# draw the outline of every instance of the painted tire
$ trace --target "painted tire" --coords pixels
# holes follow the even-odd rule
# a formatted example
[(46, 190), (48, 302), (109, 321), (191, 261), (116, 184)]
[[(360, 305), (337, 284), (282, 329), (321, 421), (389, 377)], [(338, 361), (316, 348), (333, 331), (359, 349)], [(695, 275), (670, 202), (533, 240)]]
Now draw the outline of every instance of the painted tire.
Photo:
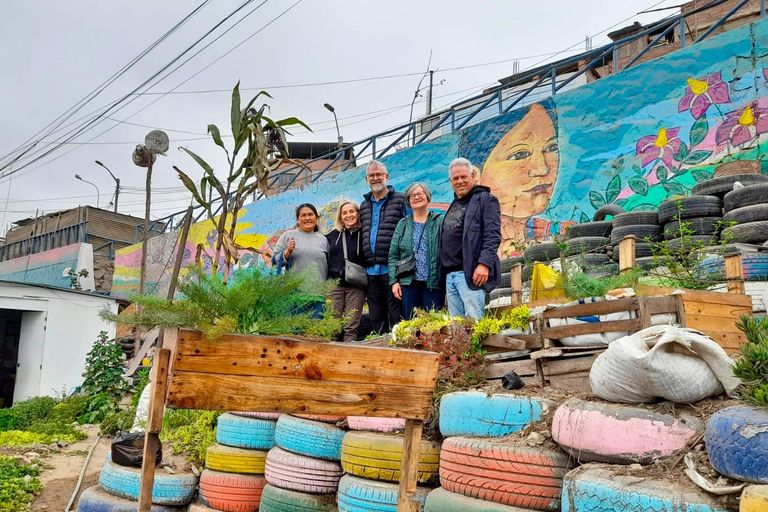
[(753, 485), (745, 488), (741, 495), (739, 512), (765, 512), (768, 508), (768, 486), (764, 485)]
[(511, 445), (499, 442), (461, 437), (452, 437), (444, 440), (440, 456), (440, 482), (442, 487), (448, 491), (475, 498), (518, 507), (547, 511), (560, 511), (560, 493), (563, 477), (572, 466), (568, 455), (558, 450)]
[[(746, 281), (768, 281), (768, 253), (745, 253), (741, 255), (744, 277)], [(709, 273), (713, 274), (724, 275), (724, 263), (723, 256), (711, 256), (704, 259), (699, 262), (699, 267)]]
[[(360, 432), (348, 432), (344, 437), (341, 455), (341, 463), (344, 470), (350, 474), (373, 480), (393, 482), (399, 481), (404, 439), (402, 437), (380, 433)], [(437, 481), (438, 475), (440, 446), (435, 443), (422, 439), (420, 446), (420, 452), (418, 474), (418, 483), (426, 483)]]
[(427, 497), (424, 508), (424, 512), (455, 512), (459, 511), (464, 512), (530, 512), (525, 509), (477, 499), (450, 492), (442, 488), (437, 488), (430, 492)]
[(270, 450), (275, 444), (275, 433), (276, 421), (256, 418), (239, 416), (228, 413), (226, 413), (218, 417), (216, 433), (216, 439), (218, 443), (228, 446), (242, 448), (262, 450)]
[(497, 394), (489, 396), (482, 392), (458, 392), (443, 396), (440, 403), (440, 412), (439, 423), (441, 434), (445, 437), (457, 436), (498, 437), (519, 431), (553, 410), (553, 404), (549, 400), (509, 394)]
[(284, 449), (301, 455), (330, 460), (339, 460), (341, 456), (341, 447), (345, 432), (340, 428), (330, 424), (299, 418), (289, 415), (284, 415), (277, 422), (277, 427), (275, 433), (275, 440), (277, 445)]
[(317, 496), (283, 489), (267, 484), (263, 490), (260, 505), (259, 512), (335, 512), (337, 509), (334, 496)]
[(205, 462), (207, 468), (212, 470), (230, 473), (253, 474), (263, 474), (267, 455), (267, 451), (231, 447), (219, 444), (214, 444), (207, 449)]
[(275, 447), (268, 453), (265, 470), (265, 478), (269, 484), (285, 489), (314, 494), (334, 494), (337, 490), (339, 480), (343, 474), (343, 470), (338, 462), (319, 459), (296, 454)]
[(257, 412), (234, 411), (230, 411), (230, 415), (231, 414), (238, 416), (255, 418), (262, 419), (277, 420), (283, 413)]
[[(79, 499), (77, 510), (79, 512), (137, 512), (138, 508), (138, 501), (114, 496), (110, 494), (99, 486), (94, 486), (84, 490)], [(150, 512), (176, 512), (182, 509), (176, 507), (157, 505), (153, 505)]]
[[(348, 475), (344, 475), (340, 481), (337, 498), (339, 512), (397, 512), (398, 485), (389, 483), (368, 480)], [(416, 495), (423, 504), (430, 489), (422, 488), (417, 488)]]
[(563, 480), (562, 501), (562, 512), (669, 512), (676, 511), (697, 512), (726, 512), (725, 508), (715, 499), (703, 491), (693, 491), (683, 490), (677, 482), (649, 479), (640, 473), (636, 476), (626, 476), (618, 474), (615, 466), (600, 464), (587, 464), (568, 473)]
[(203, 505), (225, 512), (254, 512), (258, 510), (263, 489), (266, 484), (264, 476), (231, 474), (205, 469), (201, 475), (200, 480), (200, 500)]
[(710, 461), (717, 472), (728, 477), (753, 483), (768, 484), (768, 410), (754, 408), (747, 406), (736, 406), (720, 410), (711, 417), (707, 424), (705, 435), (705, 444)]
[[(185, 505), (193, 500), (197, 484), (197, 478), (192, 474), (168, 474), (161, 470), (155, 472), (152, 499), (152, 503), (160, 505), (181, 506)], [(102, 468), (99, 477), (99, 483), (105, 491), (115, 496), (138, 501), (141, 476), (141, 469), (120, 466), (108, 460)]]
[(552, 424), (552, 437), (559, 445), (580, 462), (602, 462), (618, 464), (640, 463), (647, 464), (655, 460), (669, 457), (686, 447), (689, 440), (703, 431), (704, 427), (698, 418), (688, 414), (681, 414), (677, 417), (635, 407), (586, 401), (572, 398), (556, 409)]
[(353, 430), (360, 430), (386, 432), (392, 432), (397, 430), (401, 430), (405, 428), (405, 419), (395, 418), (362, 417), (356, 416), (349, 416), (347, 420), (349, 428)]
[(335, 424), (347, 418), (345, 416), (329, 415), (323, 415), (301, 414), (297, 414), (294, 416), (301, 418), (316, 421)]

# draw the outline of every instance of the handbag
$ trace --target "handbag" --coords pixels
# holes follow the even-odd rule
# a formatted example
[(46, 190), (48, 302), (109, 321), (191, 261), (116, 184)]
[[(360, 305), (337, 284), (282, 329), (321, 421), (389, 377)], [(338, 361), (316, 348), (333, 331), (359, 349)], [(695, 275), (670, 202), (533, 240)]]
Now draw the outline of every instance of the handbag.
[(415, 274), (416, 268), (416, 250), (417, 252), (426, 229), (426, 224), (424, 229), (420, 235), (419, 239), (414, 249), (414, 253), (410, 256), (397, 261), (395, 274), (397, 279), (400, 279)]
[[(354, 287), (363, 289), (367, 288), (368, 282), (368, 276), (364, 267), (348, 260), (348, 255), (346, 237), (342, 230), (341, 234), (343, 246), (344, 261), (343, 278), (346, 283)], [(361, 239), (358, 236), (358, 241)]]

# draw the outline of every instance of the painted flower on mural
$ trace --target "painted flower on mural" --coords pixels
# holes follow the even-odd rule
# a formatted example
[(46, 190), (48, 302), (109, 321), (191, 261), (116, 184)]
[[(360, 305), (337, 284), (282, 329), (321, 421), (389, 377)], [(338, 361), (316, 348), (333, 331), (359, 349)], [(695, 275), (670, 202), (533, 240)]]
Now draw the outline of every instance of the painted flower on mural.
[(690, 78), (687, 81), (688, 86), (683, 97), (680, 101), (678, 107), (678, 112), (690, 111), (694, 119), (699, 119), (704, 115), (711, 105), (728, 103), (731, 102), (728, 85), (721, 79), (721, 72), (717, 72), (699, 79)]
[(643, 167), (652, 162), (658, 160), (662, 160), (667, 167), (671, 166), (675, 155), (680, 151), (681, 141), (678, 137), (679, 127), (667, 129), (661, 127), (657, 135), (652, 135), (641, 137), (638, 141), (636, 147), (636, 156), (641, 157)]
[(729, 143), (734, 147), (743, 145), (751, 141), (760, 134), (768, 133), (768, 109), (759, 107), (755, 104), (751, 104), (741, 109), (725, 114), (725, 119), (721, 125), (717, 128), (716, 135), (716, 143), (719, 145)]

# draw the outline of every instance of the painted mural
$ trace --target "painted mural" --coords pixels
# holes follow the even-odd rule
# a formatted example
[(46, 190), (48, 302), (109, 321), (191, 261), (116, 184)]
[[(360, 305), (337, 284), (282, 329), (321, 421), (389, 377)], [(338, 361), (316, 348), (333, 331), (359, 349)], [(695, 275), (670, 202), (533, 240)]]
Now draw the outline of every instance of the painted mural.
[[(425, 181), (433, 191), (433, 209), (445, 209), (454, 197), (447, 179), (447, 164), (458, 155), (468, 158), (477, 167), (480, 183), (490, 187), (501, 203), (503, 237), (502, 256), (516, 255), (531, 240), (549, 240), (571, 224), (590, 220), (597, 209), (606, 204), (618, 204), (626, 210), (652, 209), (669, 197), (688, 194), (694, 184), (711, 177), (716, 164), (739, 159), (764, 160), (768, 131), (768, 20), (738, 28), (671, 54), (545, 100), (396, 153), (383, 159), (390, 171), (390, 184), (402, 192), (412, 181)], [(268, 255), (281, 232), (294, 226), (294, 207), (303, 202), (313, 202), (321, 211), (323, 228), (329, 231), (337, 207), (345, 198), (360, 201), (367, 190), (362, 166), (297, 190), (292, 190), (247, 206), (240, 217), (238, 241), (243, 246), (260, 247), (265, 255), (244, 255), (239, 266), (267, 265)], [(150, 240), (149, 290), (160, 293), (167, 287), (177, 232)], [(137, 289), (140, 244), (120, 250), (116, 256), (113, 293), (124, 296)], [(199, 245), (203, 248), (202, 260), (210, 267), (215, 230), (211, 221), (194, 225), (184, 255), (190, 263)]]

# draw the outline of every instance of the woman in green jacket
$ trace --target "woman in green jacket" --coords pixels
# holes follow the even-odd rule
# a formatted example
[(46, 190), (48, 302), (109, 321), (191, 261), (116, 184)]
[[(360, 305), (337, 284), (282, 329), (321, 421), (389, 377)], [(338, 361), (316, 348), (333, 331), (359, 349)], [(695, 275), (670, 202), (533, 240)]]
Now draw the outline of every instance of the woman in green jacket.
[[(402, 301), (406, 320), (411, 319), (414, 309), (437, 310), (443, 307), (445, 294), (439, 278), (439, 238), (443, 221), (443, 214), (429, 211), (428, 205), (431, 200), (431, 192), (424, 183), (414, 183), (409, 186), (405, 193), (405, 202), (414, 212), (401, 219), (396, 227), (390, 247), (388, 260), (389, 280), (393, 295)], [(411, 272), (403, 272), (407, 268), (412, 268)]]

